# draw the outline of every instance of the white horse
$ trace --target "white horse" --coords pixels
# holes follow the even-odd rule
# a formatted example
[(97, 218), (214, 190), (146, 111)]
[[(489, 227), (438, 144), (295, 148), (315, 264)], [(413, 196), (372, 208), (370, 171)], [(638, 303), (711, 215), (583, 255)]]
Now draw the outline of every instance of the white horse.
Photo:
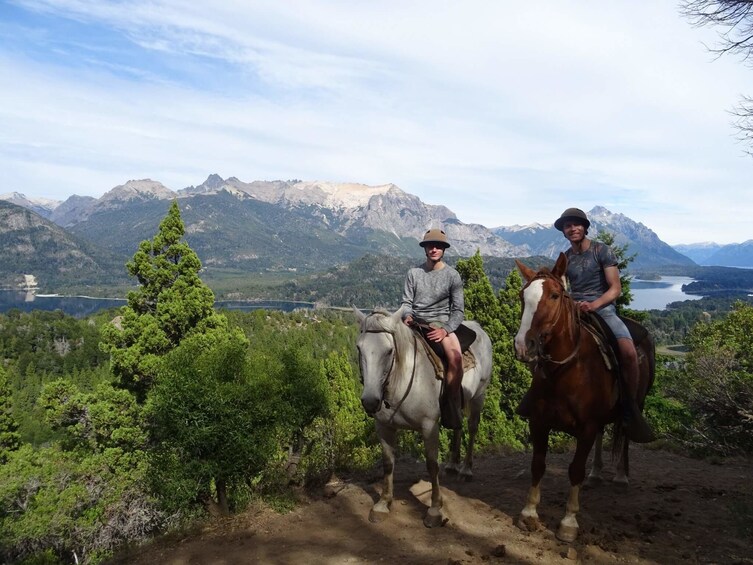
[[(363, 389), (361, 401), (367, 414), (374, 417), (383, 452), (384, 485), (380, 498), (370, 511), (369, 521), (379, 522), (388, 516), (393, 498), (393, 476), (397, 433), (399, 429), (416, 430), (422, 432), (427, 468), (430, 475), (432, 487), (431, 506), (423, 520), (426, 527), (435, 527), (443, 524), (442, 501), (438, 480), (439, 470), (438, 460), (441, 381), (436, 378), (434, 366), (418, 336), (401, 320), (402, 308), (393, 314), (378, 309), (367, 315), (353, 308), (360, 323), (360, 333), (357, 344)], [(468, 417), (469, 440), (465, 460), (460, 462), (461, 429), (454, 432), (450, 460), (445, 467), (445, 472), (456, 472), (465, 480), (471, 480), (473, 448), (487, 387), (490, 381), (492, 368), (492, 345), (488, 336), (476, 321), (464, 322), (477, 336), (470, 348), (475, 357), (475, 366), (466, 371), (462, 380), (464, 407)]]

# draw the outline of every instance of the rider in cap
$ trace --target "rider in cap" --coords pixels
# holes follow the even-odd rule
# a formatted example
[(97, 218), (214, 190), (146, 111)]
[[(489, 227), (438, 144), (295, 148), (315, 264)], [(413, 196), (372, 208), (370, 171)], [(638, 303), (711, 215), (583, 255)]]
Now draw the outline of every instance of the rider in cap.
[(612, 331), (617, 341), (621, 371), (626, 384), (629, 397), (625, 405), (626, 409), (623, 423), (626, 427), (628, 436), (632, 441), (641, 442), (651, 441), (654, 436), (634, 401), (638, 397), (639, 377), (638, 357), (633, 340), (625, 324), (617, 315), (615, 302), (621, 294), (622, 289), (617, 257), (612, 249), (602, 242), (591, 240), (587, 236), (590, 223), (585, 213), (577, 208), (567, 208), (554, 223), (555, 228), (559, 230), (570, 243), (570, 247), (565, 253), (568, 259), (567, 275), (570, 283), (571, 296), (582, 312), (594, 312), (602, 318)]
[(462, 426), (461, 383), (463, 373), (461, 345), (455, 332), (464, 320), (464, 298), (462, 281), (458, 272), (443, 261), (445, 250), (451, 246), (443, 230), (430, 228), (425, 234), (420, 244), (424, 249), (426, 260), (421, 266), (410, 269), (406, 276), (402, 298), (403, 320), (409, 327), (418, 324), (427, 328), (423, 333), (428, 340), (441, 345), (447, 362), (446, 376), (446, 392), (442, 400), (442, 425), (451, 429), (458, 429)]

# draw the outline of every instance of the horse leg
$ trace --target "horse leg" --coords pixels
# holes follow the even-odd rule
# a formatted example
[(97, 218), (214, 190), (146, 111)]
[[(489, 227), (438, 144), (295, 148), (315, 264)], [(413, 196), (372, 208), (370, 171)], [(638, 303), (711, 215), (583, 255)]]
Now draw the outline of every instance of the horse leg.
[(396, 440), (398, 430), (381, 425), (377, 421), (376, 426), (376, 430), (380, 439), (383, 453), (383, 488), (379, 499), (372, 508), (369, 515), (370, 522), (380, 522), (388, 517), (393, 497), (393, 484)]
[(603, 469), (603, 431), (600, 431), (596, 437), (594, 451), (594, 456), (591, 469), (586, 482), (587, 485), (594, 485), (602, 483), (603, 479), (602, 473)]
[(532, 422), (529, 425), (533, 447), (533, 453), (531, 465), (532, 481), (528, 494), (526, 503), (516, 523), (519, 528), (524, 530), (533, 531), (540, 529), (541, 525), (537, 511), (537, 507), (540, 501), (540, 481), (544, 474), (546, 467), (546, 457), (548, 446), (549, 430), (535, 427)]
[(628, 457), (629, 443), (629, 439), (625, 436), (619, 458), (618, 459), (615, 464), (616, 472), (613, 481), (617, 486), (628, 487), (629, 485), (629, 461)]
[(426, 514), (423, 521), (424, 525), (429, 528), (441, 526), (444, 524), (444, 517), (441, 510), (443, 502), (439, 484), (439, 464), (438, 460), (439, 448), (439, 421), (434, 421), (431, 425), (423, 428), (423, 437), (427, 469), (429, 473), (432, 487), (431, 505)]
[(475, 441), (477, 434), (484, 400), (483, 396), (479, 399), (473, 399), (471, 402), (471, 408), (468, 420), (468, 443), (466, 448), (466, 452), (463, 464), (460, 470), (460, 476), (464, 481), (469, 482), (473, 480), (473, 460)]
[(460, 457), (462, 438), (462, 429), (454, 430), (453, 431), (450, 449), (449, 460), (447, 464), (444, 467), (445, 472), (451, 474), (458, 474), (461, 469)]
[(594, 443), (597, 432), (596, 430), (587, 430), (577, 436), (577, 442), (576, 451), (568, 470), (569, 477), (571, 485), (566, 506), (566, 513), (560, 523), (556, 536), (560, 540), (569, 543), (574, 541), (577, 538), (579, 527), (576, 516), (579, 509), (579, 491), (585, 477), (585, 469), (588, 456)]

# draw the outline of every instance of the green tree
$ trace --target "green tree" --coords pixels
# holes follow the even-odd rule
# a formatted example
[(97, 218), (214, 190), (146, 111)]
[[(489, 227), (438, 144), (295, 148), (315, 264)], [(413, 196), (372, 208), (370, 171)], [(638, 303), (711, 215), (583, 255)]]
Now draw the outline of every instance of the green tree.
[[(526, 367), (515, 360), (512, 341), (519, 321), (519, 306), (516, 315), (517, 291), (514, 287), (516, 271), (512, 272), (508, 278), (508, 290), (503, 291), (496, 297), (490, 282), (484, 271), (482, 258), (479, 252), (467, 260), (459, 260), (456, 267), (464, 283), (466, 318), (477, 320), (491, 338), (493, 350), (492, 380), (488, 389), (478, 436), (479, 448), (489, 445), (520, 447), (525, 430), (524, 422), (514, 414), (514, 408), (530, 382), (530, 375)], [(509, 303), (507, 297), (514, 293), (514, 303)]]
[(129, 292), (127, 306), (123, 307), (119, 322), (106, 326), (103, 331), (103, 348), (110, 353), (112, 370), (120, 385), (134, 392), (140, 402), (144, 401), (156, 375), (161, 357), (174, 348), (187, 336), (227, 326), (226, 319), (213, 310), (214, 294), (199, 278), (201, 263), (196, 254), (183, 239), (185, 229), (175, 200), (159, 227), (159, 231), (151, 241), (143, 241), (133, 258), (126, 266), (130, 275), (137, 278), (139, 285), (137, 290)]
[(681, 439), (694, 449), (725, 454), (753, 454), (753, 338), (753, 307), (740, 302), (725, 318), (709, 323), (699, 323), (694, 326), (686, 341), (690, 350), (687, 356), (686, 376), (672, 392), (674, 396), (683, 402), (691, 414), (687, 426), (687, 432)]
[(240, 329), (190, 336), (166, 356), (146, 404), (146, 413), (153, 445), (152, 458), (154, 473), (151, 482), (171, 512), (185, 511), (199, 501), (211, 512), (228, 513), (230, 506), (229, 497), (234, 486), (242, 485), (245, 479), (261, 471), (277, 446), (277, 415), (281, 408), (281, 397), (266, 375), (252, 376), (248, 369), (246, 355), (249, 344)]
[(142, 541), (163, 523), (163, 517), (145, 489), (146, 479), (145, 436), (140, 427), (140, 411), (132, 394), (104, 383), (93, 392), (83, 393), (65, 379), (46, 384), (39, 398), (49, 425), (65, 439), (37, 449), (27, 444), (10, 454), (5, 465), (0, 465), (0, 562), (46, 562), (44, 556), (55, 558), (54, 562), (70, 562), (73, 554), (82, 563), (95, 563), (107, 556), (120, 544)]
[(374, 420), (366, 415), (360, 403), (360, 385), (356, 376), (354, 367), (347, 353), (342, 352), (332, 353), (321, 364), (321, 371), (325, 375), (328, 388), (328, 412), (320, 414), (306, 430), (304, 439), (305, 447), (297, 472), (303, 483), (321, 483), (329, 479), (334, 471), (368, 471), (379, 460), (381, 453), (375, 434)]
[(21, 443), (18, 431), (19, 426), (14, 417), (12, 411), (11, 392), (7, 377), (4, 369), (0, 365), (0, 466), (7, 461), (9, 453), (18, 449)]

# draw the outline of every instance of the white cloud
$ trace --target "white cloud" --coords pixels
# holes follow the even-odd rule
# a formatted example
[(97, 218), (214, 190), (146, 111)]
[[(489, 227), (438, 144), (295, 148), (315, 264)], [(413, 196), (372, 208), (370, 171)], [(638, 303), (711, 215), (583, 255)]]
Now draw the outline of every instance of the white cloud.
[[(616, 2), (593, 9), (582, 3), (540, 2), (527, 5), (474, 1), (452, 4), (429, 2), (346, 3), (338, 2), (106, 2), (38, 0), (17, 3), (35, 17), (23, 23), (4, 22), (0, 58), (0, 165), (6, 174), (3, 191), (20, 190), (30, 195), (64, 198), (74, 192), (97, 196), (130, 178), (153, 178), (174, 189), (201, 182), (210, 173), (254, 179), (296, 178), (383, 184), (391, 181), (431, 203), (448, 205), (462, 220), (491, 226), (552, 221), (565, 207), (603, 205), (645, 224), (670, 243), (714, 240), (723, 243), (753, 238), (748, 222), (732, 212), (751, 213), (749, 193), (753, 160), (742, 156), (727, 113), (749, 86), (752, 70), (731, 59), (713, 60), (700, 41), (713, 42), (713, 30), (694, 29), (676, 13), (676, 6), (650, 3)], [(11, 40), (22, 29), (39, 39), (28, 46)], [(57, 28), (61, 21), (84, 33), (74, 36)]]

